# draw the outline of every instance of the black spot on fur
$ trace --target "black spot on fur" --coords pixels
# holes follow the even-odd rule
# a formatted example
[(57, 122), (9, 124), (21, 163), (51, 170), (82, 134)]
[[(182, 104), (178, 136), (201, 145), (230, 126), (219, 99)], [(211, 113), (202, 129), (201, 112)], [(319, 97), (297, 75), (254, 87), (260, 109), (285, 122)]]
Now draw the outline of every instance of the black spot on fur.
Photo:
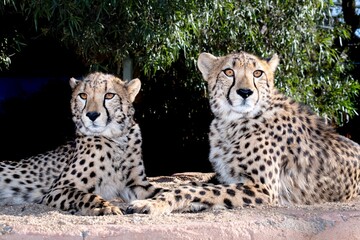
[(219, 196), (220, 195), (220, 191), (216, 189), (213, 189), (212, 191), (215, 196)]
[(254, 197), (255, 195), (255, 194), (252, 190), (244, 188), (243, 191), (243, 193), (251, 197)]
[(88, 180), (86, 177), (82, 178), (81, 181), (85, 184), (87, 184)]
[(178, 195), (176, 195), (175, 198), (175, 199), (178, 203), (181, 199), (182, 201), (182, 196)]
[(251, 199), (244, 197), (243, 198), (243, 202), (247, 205), (252, 204), (252, 203)]
[(235, 192), (233, 189), (228, 189), (226, 190), (227, 194), (228, 194), (233, 197), (234, 197), (236, 193)]
[(223, 202), (224, 202), (226, 208), (230, 209), (234, 207), (233, 206), (232, 201), (226, 198), (225, 198)]

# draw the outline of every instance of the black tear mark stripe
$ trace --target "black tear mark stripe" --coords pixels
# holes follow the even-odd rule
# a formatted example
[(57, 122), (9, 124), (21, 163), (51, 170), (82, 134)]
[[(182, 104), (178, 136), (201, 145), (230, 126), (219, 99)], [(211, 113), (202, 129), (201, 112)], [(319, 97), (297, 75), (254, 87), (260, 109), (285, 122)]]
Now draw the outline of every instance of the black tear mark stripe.
[[(89, 83), (85, 83), (84, 92), (87, 92), (87, 88), (91, 88), (89, 87)], [(86, 98), (84, 106), (81, 112), (83, 112), (85, 109), (87, 105), (88, 101)]]
[[(230, 98), (230, 93), (235, 84), (236, 77), (235, 75), (235, 71), (233, 71), (233, 81), (229, 89), (226, 97), (228, 102), (229, 102), (230, 105), (232, 105), (232, 102)], [(234, 65), (235, 60), (235, 58), (233, 63)]]
[(234, 72), (233, 81), (229, 89), (226, 97), (230, 105), (232, 105), (232, 102), (230, 98), (230, 93), (232, 88), (234, 87), (235, 83), (235, 74)]
[[(232, 88), (234, 87), (236, 78), (235, 73), (235, 72), (233, 69), (233, 81), (229, 89), (226, 97), (228, 102), (229, 102), (230, 105), (232, 105), (232, 102), (230, 98), (230, 93)], [(233, 68), (235, 68), (236, 64), (236, 61), (240, 61), (241, 60), (237, 57), (234, 57), (232, 64)]]
[[(260, 98), (260, 94), (257, 86), (255, 82), (255, 77), (253, 77), (253, 83), (255, 87), (258, 94), (256, 95), (258, 96), (257, 99), (256, 104), (259, 102)], [(270, 87), (267, 75), (265, 71), (262, 71), (266, 78), (266, 84), (268, 88)]]
[[(108, 125), (111, 121), (110, 116), (110, 114), (108, 108), (107, 109), (105, 102), (106, 102), (105, 95), (103, 101), (103, 106), (106, 112), (106, 117), (107, 121), (106, 121)], [(105, 94), (107, 91), (107, 83), (109, 82), (105, 81)]]
[(105, 103), (106, 99), (104, 98), (103, 102), (103, 106), (106, 112), (107, 119), (106, 123), (107, 121), (107, 125), (110, 121), (110, 114), (108, 108), (107, 108)]
[(257, 105), (259, 101), (260, 97), (259, 89), (258, 88), (255, 81), (255, 77), (253, 77), (253, 84), (256, 90), (257, 94), (257, 99), (255, 105)]
[[(236, 79), (235, 72), (234, 70), (233, 73), (233, 80), (232, 84), (229, 89), (227, 95), (227, 97), (226, 97), (230, 105), (232, 105), (232, 102), (230, 98), (230, 93), (232, 88), (234, 87)], [(238, 61), (241, 62), (241, 59), (237, 57), (234, 57), (232, 64), (234, 69), (236, 65), (237, 60)], [(246, 67), (245, 65), (244, 63), (244, 67)]]

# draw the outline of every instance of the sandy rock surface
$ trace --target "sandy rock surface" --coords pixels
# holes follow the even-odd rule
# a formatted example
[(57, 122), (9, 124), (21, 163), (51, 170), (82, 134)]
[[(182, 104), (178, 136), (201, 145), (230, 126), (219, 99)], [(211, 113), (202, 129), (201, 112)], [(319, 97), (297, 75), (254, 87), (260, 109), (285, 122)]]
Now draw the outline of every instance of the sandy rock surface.
[(267, 207), (260, 209), (211, 210), (199, 213), (178, 213), (160, 216), (142, 215), (138, 214), (119, 216), (82, 216), (72, 215), (43, 205), (33, 204), (0, 207), (0, 239), (30, 239), (76, 239), (80, 240), (101, 239), (170, 239), (174, 240), (181, 239), (264, 239), (268, 240), (277, 239), (360, 239), (360, 197), (348, 203), (332, 203), (310, 206), (274, 207)]

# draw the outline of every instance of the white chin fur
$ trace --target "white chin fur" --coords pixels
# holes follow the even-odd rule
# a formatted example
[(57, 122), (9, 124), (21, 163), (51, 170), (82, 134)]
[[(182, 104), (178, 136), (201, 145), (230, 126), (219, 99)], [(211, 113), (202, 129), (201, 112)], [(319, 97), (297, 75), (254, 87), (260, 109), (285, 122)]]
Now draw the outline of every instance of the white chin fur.
[(86, 127), (86, 130), (89, 132), (96, 133), (100, 133), (104, 132), (106, 128), (105, 127), (95, 126), (90, 126)]
[(107, 126), (100, 131), (100, 128), (95, 129), (93, 128), (82, 128), (81, 131), (82, 134), (90, 136), (101, 136), (111, 138), (115, 138), (122, 135), (122, 131), (119, 129), (113, 129), (109, 126)]
[(249, 104), (245, 104), (245, 105), (232, 106), (231, 109), (235, 112), (239, 113), (240, 114), (245, 114), (250, 112), (253, 111), (254, 108), (255, 107)]

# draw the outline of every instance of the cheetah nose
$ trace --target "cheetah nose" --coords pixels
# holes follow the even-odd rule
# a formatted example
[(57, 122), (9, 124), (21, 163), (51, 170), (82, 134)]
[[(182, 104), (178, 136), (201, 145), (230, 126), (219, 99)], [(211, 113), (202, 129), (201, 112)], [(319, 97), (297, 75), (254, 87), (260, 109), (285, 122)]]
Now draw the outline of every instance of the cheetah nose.
[(253, 92), (253, 91), (249, 89), (239, 89), (235, 91), (238, 93), (236, 94), (239, 94), (242, 98), (246, 99), (247, 98), (254, 93)]
[(88, 112), (86, 115), (91, 121), (95, 121), (100, 115), (100, 113), (93, 111), (92, 112)]

